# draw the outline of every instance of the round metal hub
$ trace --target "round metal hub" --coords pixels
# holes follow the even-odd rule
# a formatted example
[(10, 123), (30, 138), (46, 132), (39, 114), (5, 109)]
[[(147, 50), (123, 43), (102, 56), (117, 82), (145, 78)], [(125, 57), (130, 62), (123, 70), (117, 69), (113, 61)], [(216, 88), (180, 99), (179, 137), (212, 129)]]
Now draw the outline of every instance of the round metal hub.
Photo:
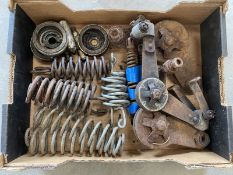
[(147, 78), (138, 83), (137, 87), (136, 88), (136, 100), (140, 107), (146, 110), (146, 111), (150, 111), (153, 112), (161, 110), (166, 104), (168, 99), (168, 92), (163, 82), (160, 80), (156, 78)]
[(86, 54), (92, 56), (94, 56), (99, 55), (103, 53), (107, 50), (109, 43), (108, 36), (106, 32), (101, 26), (97, 25), (88, 25), (82, 29), (80, 33), (79, 40), (79, 46), (82, 51)]
[(36, 58), (47, 61), (51, 61), (52, 59), (53, 58), (61, 54), (66, 50), (68, 43), (66, 33), (62, 26), (59, 23), (55, 22), (50, 21), (39, 24), (34, 31), (33, 34), (31, 41), (31, 47), (32, 51)]
[(167, 120), (165, 115), (164, 115), (159, 112), (153, 112), (155, 113), (148, 112), (142, 109), (139, 109), (135, 115), (134, 118), (133, 127), (135, 135), (142, 144), (151, 149), (154, 149), (158, 147), (165, 147), (168, 143), (169, 139), (169, 135), (168, 130), (169, 124)]

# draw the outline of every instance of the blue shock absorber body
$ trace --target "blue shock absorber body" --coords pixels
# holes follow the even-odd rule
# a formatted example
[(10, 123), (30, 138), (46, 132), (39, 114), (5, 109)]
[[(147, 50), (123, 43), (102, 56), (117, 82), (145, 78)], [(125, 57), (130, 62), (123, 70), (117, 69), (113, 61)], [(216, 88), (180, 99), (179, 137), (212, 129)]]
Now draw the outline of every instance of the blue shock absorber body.
[(127, 67), (126, 70), (126, 77), (128, 84), (128, 93), (131, 103), (128, 107), (128, 112), (129, 110), (130, 115), (134, 116), (134, 115), (139, 108), (139, 107), (136, 101), (136, 95), (135, 90), (137, 83), (141, 81), (141, 65), (136, 65), (132, 67)]

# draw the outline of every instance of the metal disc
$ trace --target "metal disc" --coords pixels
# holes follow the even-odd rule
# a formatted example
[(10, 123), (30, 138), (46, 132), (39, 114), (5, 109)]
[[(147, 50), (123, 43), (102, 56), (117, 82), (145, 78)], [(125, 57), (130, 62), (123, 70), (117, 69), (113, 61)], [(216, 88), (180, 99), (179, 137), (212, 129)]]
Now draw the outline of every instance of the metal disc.
[(109, 41), (107, 33), (101, 26), (93, 24), (85, 26), (80, 32), (79, 37), (79, 43), (78, 43), (81, 50), (86, 54), (91, 56), (95, 56), (100, 55), (106, 51), (109, 45)]
[(168, 100), (168, 92), (166, 88), (166, 87), (162, 81), (156, 78), (147, 78), (138, 83), (138, 84), (136, 88), (136, 100), (140, 107), (148, 111), (154, 112), (163, 109), (166, 104)]
[(53, 58), (63, 53), (66, 49), (68, 44), (67, 39), (66, 33), (62, 26), (59, 23), (51, 21), (50, 21), (39, 24), (38, 26), (37, 26), (33, 33), (30, 44), (31, 45), (31, 49), (36, 58), (46, 61), (52, 61), (52, 57)]
[[(139, 141), (148, 148), (153, 149), (160, 147), (165, 147), (169, 141), (168, 128), (169, 125), (166, 119), (166, 116), (160, 113), (161, 112), (157, 112), (151, 113), (153, 112), (148, 112), (142, 109), (139, 109), (135, 115), (134, 117), (133, 126), (134, 132)], [(160, 131), (159, 128), (163, 128), (164, 130), (165, 131)], [(154, 136), (151, 135), (154, 134)]]

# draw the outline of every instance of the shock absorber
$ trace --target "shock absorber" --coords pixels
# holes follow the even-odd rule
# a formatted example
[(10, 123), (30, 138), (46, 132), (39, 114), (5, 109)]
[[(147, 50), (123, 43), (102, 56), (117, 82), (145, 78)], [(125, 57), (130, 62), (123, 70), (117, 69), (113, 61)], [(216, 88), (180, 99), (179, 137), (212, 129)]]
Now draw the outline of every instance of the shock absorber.
[(127, 40), (126, 47), (127, 45), (127, 60), (126, 77), (128, 85), (128, 94), (131, 102), (129, 106), (128, 105), (128, 110), (130, 114), (130, 115), (134, 116), (139, 107), (136, 101), (136, 98), (135, 91), (137, 83), (141, 81), (141, 65), (139, 65), (138, 58), (134, 43), (132, 38), (130, 36)]

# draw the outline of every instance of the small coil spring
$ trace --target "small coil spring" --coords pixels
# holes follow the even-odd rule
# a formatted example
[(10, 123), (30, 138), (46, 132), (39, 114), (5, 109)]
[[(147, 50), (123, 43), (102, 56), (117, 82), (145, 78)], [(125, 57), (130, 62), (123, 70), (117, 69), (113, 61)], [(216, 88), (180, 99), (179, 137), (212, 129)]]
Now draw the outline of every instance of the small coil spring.
[[(102, 93), (99, 99), (103, 101), (103, 105), (104, 105), (111, 108), (111, 120), (113, 124), (113, 110), (116, 109), (116, 110), (120, 109), (122, 113), (123, 119), (121, 119), (118, 121), (118, 125), (120, 128), (124, 128), (126, 124), (126, 115), (124, 109), (126, 107), (130, 104), (130, 101), (128, 99), (127, 88), (126, 83), (125, 72), (112, 71), (110, 76), (102, 78), (101, 79), (104, 85), (101, 86)], [(113, 63), (114, 65), (116, 61), (116, 59), (112, 53), (112, 57), (111, 59)]]
[(133, 67), (138, 65), (138, 59), (137, 52), (136, 52), (133, 40), (130, 36), (127, 40), (126, 44), (127, 48), (127, 67)]
[(83, 112), (87, 109), (89, 102), (90, 98), (93, 97), (96, 89), (96, 85), (92, 83), (87, 82), (77, 81), (63, 80), (61, 79), (57, 81), (55, 78), (51, 80), (47, 78), (42, 78), (41, 76), (37, 76), (29, 86), (27, 92), (26, 103), (29, 103), (31, 100), (35, 102), (35, 104), (42, 104), (42, 106), (50, 108), (56, 107), (63, 108), (63, 107), (74, 112)]
[(61, 79), (83, 80), (92, 80), (96, 78), (98, 80), (102, 77), (104, 77), (108, 75), (110, 71), (110, 67), (108, 63), (106, 62), (104, 57), (102, 56), (98, 59), (94, 55), (93, 60), (90, 60), (87, 56), (83, 61), (79, 56), (77, 62), (78, 63), (74, 63), (72, 56), (68, 58), (68, 61), (66, 61), (65, 57), (62, 57), (60, 61), (58, 63), (58, 59), (54, 59), (52, 63), (51, 68), (47, 67), (35, 67), (33, 71), (31, 72), (38, 74), (50, 74), (52, 78)]
[[(59, 152), (62, 155), (67, 153), (72, 155), (76, 154), (83, 155), (83, 154), (100, 156), (104, 154), (106, 156), (114, 156), (121, 155), (122, 150), (125, 138), (125, 134), (118, 134), (119, 128), (117, 127), (113, 127), (109, 124), (103, 126), (102, 122), (97, 122), (95, 125), (94, 120), (90, 119), (86, 122), (84, 122), (83, 118), (79, 118), (74, 114), (69, 114), (68, 118), (65, 111), (58, 113), (60, 111), (57, 109), (52, 109), (48, 114), (43, 121), (39, 126), (27, 129), (25, 135), (25, 143), (29, 148), (29, 153), (32, 155), (39, 154), (41, 155), (50, 154), (54, 155)], [(53, 122), (52, 120), (51, 113), (56, 113), (57, 111), (58, 117), (57, 116)], [(63, 116), (67, 117), (62, 125), (62, 120)]]
[[(127, 67), (129, 68), (134, 67), (138, 65), (138, 56), (136, 51), (135, 48), (133, 40), (131, 37), (129, 37), (126, 44), (127, 46)], [(127, 83), (129, 87), (129, 88), (134, 89), (136, 88), (137, 83), (128, 81)]]

